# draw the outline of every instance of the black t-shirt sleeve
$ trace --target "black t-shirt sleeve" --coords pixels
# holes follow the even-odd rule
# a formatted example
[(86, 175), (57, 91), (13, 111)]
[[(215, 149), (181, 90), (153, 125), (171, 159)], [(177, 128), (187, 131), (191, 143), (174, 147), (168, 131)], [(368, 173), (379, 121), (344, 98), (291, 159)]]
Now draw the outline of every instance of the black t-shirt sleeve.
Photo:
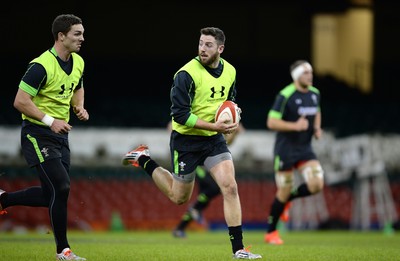
[(47, 76), (46, 71), (42, 65), (38, 63), (32, 63), (30, 64), (29, 64), (27, 69), (23, 77), (22, 76), (22, 81), (28, 85), (38, 90), (43, 86), (45, 85), (47, 80)]
[(184, 125), (189, 117), (191, 112), (191, 102), (194, 97), (194, 82), (189, 74), (185, 71), (181, 71), (175, 76), (170, 95), (172, 105), (171, 106), (171, 115), (174, 119), (174, 121), (182, 125)]

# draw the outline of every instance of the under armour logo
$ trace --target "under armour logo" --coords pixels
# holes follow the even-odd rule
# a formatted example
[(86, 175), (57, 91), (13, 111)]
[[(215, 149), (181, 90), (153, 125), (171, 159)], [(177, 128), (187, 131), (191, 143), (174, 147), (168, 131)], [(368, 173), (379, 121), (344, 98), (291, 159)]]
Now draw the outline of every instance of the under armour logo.
[(65, 87), (63, 84), (61, 87), (61, 91), (58, 93), (62, 95), (63, 93), (64, 95)]
[(225, 94), (224, 92), (225, 88), (224, 86), (221, 86), (221, 90), (220, 91), (216, 91), (215, 88), (216, 87), (212, 87), (211, 89), (212, 93), (210, 96), (212, 98), (214, 98), (214, 96), (216, 93), (220, 93), (222, 98)]
[[(58, 93), (61, 95), (63, 95), (65, 91), (65, 87), (64, 83), (61, 87), (61, 91)], [(69, 93), (71, 94), (73, 90), (74, 85), (72, 82), (71, 87), (67, 88), (68, 90), (69, 88)]]

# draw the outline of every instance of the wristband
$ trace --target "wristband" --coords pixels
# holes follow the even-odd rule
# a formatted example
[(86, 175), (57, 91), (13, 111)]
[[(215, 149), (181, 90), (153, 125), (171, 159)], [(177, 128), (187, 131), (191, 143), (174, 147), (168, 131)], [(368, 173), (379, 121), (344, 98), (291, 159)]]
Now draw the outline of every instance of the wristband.
[(42, 119), (41, 122), (42, 122), (48, 126), (51, 127), (52, 123), (53, 125), (54, 119), (53, 117), (46, 114), (45, 115)]

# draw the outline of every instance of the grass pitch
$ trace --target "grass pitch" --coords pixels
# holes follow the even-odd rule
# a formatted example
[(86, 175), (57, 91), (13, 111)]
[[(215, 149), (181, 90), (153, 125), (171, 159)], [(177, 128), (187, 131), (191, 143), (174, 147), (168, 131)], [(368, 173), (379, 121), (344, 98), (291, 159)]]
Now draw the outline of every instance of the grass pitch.
[[(140, 231), (118, 232), (85, 232), (71, 231), (69, 235), (69, 241), (74, 252), (81, 256), (86, 257), (88, 261), (162, 260), (183, 261), (210, 260), (214, 261), (223, 260), (232, 260), (230, 243), (227, 231), (207, 232), (188, 232), (188, 237), (184, 239), (173, 238), (170, 231)], [(264, 231), (244, 231), (244, 242), (246, 246), (251, 245), (251, 251), (263, 255), (262, 260), (296, 261), (301, 260), (311, 261), (316, 260), (332, 261), (381, 260), (400, 261), (400, 237), (398, 233), (387, 235), (380, 231), (374, 232), (328, 231), (289, 231), (281, 235), (286, 244), (279, 246), (268, 245), (263, 242)], [(33, 232), (22, 234), (0, 232), (0, 260), (9, 261), (34, 260), (42, 261), (47, 260), (55, 260), (55, 244), (52, 234), (41, 234)]]

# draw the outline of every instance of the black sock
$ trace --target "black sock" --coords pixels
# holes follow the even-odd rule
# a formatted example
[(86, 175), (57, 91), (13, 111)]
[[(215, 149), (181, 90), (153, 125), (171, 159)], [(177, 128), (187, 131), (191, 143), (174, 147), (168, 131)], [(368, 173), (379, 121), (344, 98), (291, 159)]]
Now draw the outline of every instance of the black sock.
[[(9, 205), (4, 203), (4, 201), (5, 203), (8, 196), (8, 194), (9, 193), (5, 192), (0, 196), (0, 206), (1, 206), (3, 210), (9, 206)], [(3, 202), (1, 201), (4, 200)]]
[(178, 230), (184, 230), (189, 224), (192, 220), (192, 218), (189, 212), (187, 212), (182, 216), (181, 221), (176, 228)]
[(300, 185), (296, 190), (292, 191), (289, 197), (288, 201), (290, 201), (296, 198), (304, 197), (308, 196), (312, 194), (309, 190), (307, 184), (304, 183)]
[(237, 251), (244, 248), (243, 241), (242, 228), (241, 224), (240, 226), (232, 227), (228, 227), (230, 239), (232, 245), (232, 249), (233, 253), (237, 253), (235, 252)]
[(276, 198), (275, 198), (273, 203), (272, 204), (269, 217), (268, 218), (268, 233), (275, 231), (276, 229), (277, 224), (282, 213), (284, 209), (285, 205), (286, 204), (281, 202)]
[(159, 165), (153, 160), (148, 156), (144, 156), (146, 155), (142, 156), (138, 159), (139, 164), (146, 172), (149, 176), (152, 176), (153, 172)]
[(193, 210), (194, 209), (200, 212), (208, 206), (210, 201), (209, 202), (209, 198), (205, 195), (206, 194), (200, 193), (197, 198), (197, 200), (193, 206)]

